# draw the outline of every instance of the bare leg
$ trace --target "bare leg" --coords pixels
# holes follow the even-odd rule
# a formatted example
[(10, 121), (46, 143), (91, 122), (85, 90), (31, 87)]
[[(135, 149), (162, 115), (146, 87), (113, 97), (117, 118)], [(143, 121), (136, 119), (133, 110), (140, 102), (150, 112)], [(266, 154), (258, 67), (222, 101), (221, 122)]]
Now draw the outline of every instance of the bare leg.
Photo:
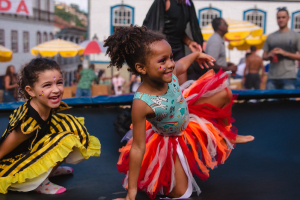
[(52, 176), (53, 176), (53, 175), (56, 170), (62, 163), (63, 162), (58, 162), (57, 164), (52, 170), (48, 177), (48, 178)]
[[(222, 108), (230, 104), (232, 97), (232, 93), (230, 89), (228, 88), (226, 92), (226, 89), (225, 89), (217, 93), (212, 96), (208, 97), (203, 97), (198, 99), (195, 103), (195, 105), (206, 103), (208, 103), (212, 105), (217, 107)], [(250, 136), (247, 136), (237, 135), (236, 139), (233, 141), (230, 142), (235, 143), (235, 144), (240, 143), (246, 143), (254, 140), (254, 137), (249, 135)], [(226, 118), (220, 120), (227, 126), (230, 124)]]
[(168, 194), (169, 197), (174, 198), (178, 198), (184, 195), (187, 190), (188, 186), (188, 179), (184, 170), (181, 163), (179, 158), (177, 154), (176, 156), (175, 165), (175, 178), (176, 184), (172, 191)]

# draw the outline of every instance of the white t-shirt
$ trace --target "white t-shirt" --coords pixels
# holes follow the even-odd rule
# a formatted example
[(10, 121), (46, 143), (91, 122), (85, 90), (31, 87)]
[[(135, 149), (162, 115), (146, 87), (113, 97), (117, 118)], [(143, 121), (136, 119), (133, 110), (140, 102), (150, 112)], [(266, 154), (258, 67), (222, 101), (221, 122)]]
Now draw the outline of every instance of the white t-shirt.
[(244, 75), (244, 70), (246, 66), (246, 63), (242, 63), (238, 65), (237, 68), (236, 74), (242, 76)]
[[(112, 79), (112, 83), (114, 87), (115, 94), (117, 95), (122, 94), (123, 87), (122, 89), (122, 87), (123, 85), (125, 81), (125, 79), (123, 79), (123, 78), (119, 76), (120, 77), (113, 77)], [(118, 87), (121, 87), (121, 88), (118, 89)]]

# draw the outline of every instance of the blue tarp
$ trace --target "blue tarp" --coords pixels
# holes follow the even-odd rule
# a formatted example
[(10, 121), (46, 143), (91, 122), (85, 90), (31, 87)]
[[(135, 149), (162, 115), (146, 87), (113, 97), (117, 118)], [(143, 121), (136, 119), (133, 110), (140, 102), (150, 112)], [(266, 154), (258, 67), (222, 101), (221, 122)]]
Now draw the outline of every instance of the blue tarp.
[[(91, 105), (102, 104), (129, 104), (132, 102), (133, 98), (133, 94), (123, 94), (125, 95), (113, 96), (108, 96), (104, 95), (93, 97), (89, 97), (73, 98), (63, 99), (64, 102), (71, 106)], [(232, 90), (233, 94), (237, 94), (238, 95), (238, 99), (259, 99), (266, 98), (264, 99), (271, 98), (283, 98), (300, 97), (300, 89), (295, 89), (297, 90)], [(0, 110), (10, 110), (18, 108), (19, 106), (23, 104), (23, 102), (14, 102), (10, 103), (0, 103)]]

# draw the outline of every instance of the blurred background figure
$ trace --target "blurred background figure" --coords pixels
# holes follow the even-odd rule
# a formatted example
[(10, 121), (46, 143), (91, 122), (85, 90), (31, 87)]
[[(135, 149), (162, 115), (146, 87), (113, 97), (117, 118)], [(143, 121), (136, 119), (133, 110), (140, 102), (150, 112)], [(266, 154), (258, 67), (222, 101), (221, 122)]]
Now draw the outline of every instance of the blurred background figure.
[(123, 86), (124, 86), (126, 82), (124, 78), (120, 77), (120, 73), (118, 72), (117, 71), (114, 75), (114, 77), (112, 79), (112, 83), (114, 91), (115, 96), (116, 95), (120, 95), (123, 94), (124, 88), (123, 90)]
[(82, 69), (79, 73), (79, 79), (76, 92), (76, 97), (92, 96), (91, 95), (91, 87), (92, 83), (98, 83), (98, 78), (95, 73), (94, 71), (95, 67), (92, 63), (88, 69)]
[(110, 79), (112, 79), (112, 77), (105, 77), (105, 70), (101, 69), (100, 69), (98, 73), (98, 83), (101, 84), (107, 84), (105, 85), (111, 84), (109, 80)]
[(3, 80), (4, 91), (3, 94), (3, 102), (13, 102), (17, 101), (17, 97), (16, 88), (18, 87), (18, 83), (17, 75), (15, 72), (15, 68), (13, 65), (9, 65), (6, 70), (6, 73)]
[(263, 57), (264, 60), (270, 60), (271, 62), (269, 66), (268, 78), (267, 82), (266, 89), (295, 89), (296, 79), (296, 65), (295, 60), (300, 60), (300, 34), (288, 28), (289, 14), (286, 8), (278, 8), (277, 15), (277, 23), (279, 27), (279, 30), (269, 35), (266, 40), (263, 47), (264, 52)]
[(224, 36), (228, 31), (228, 25), (224, 19), (222, 18), (214, 18), (212, 22), (212, 26), (214, 30), (215, 33), (208, 39), (206, 46), (206, 53), (211, 56), (216, 60), (214, 64), (212, 67), (216, 73), (221, 69), (224, 71), (230, 71), (235, 72), (237, 69), (236, 65), (232, 63), (226, 61), (226, 57), (225, 42), (223, 38)]
[(130, 86), (130, 93), (135, 93), (141, 84), (142, 83), (141, 81), (141, 77), (137, 75), (133, 74), (131, 74), (130, 81), (128, 83), (124, 88), (124, 90), (128, 87)]
[[(265, 71), (265, 67), (264, 67), (262, 58), (255, 54), (257, 49), (255, 46), (251, 46), (250, 49), (251, 52), (249, 56), (247, 56), (245, 64), (246, 64), (245, 67), (243, 75), (243, 84), (244, 84), (246, 89), (260, 89), (260, 84), (264, 76)], [(259, 72), (261, 69), (261, 75), (260, 77)]]
[(73, 85), (77, 85), (79, 81), (80, 77), (80, 72), (83, 68), (82, 64), (79, 64), (77, 68), (77, 70), (74, 76), (74, 78)]
[(237, 67), (237, 71), (235, 72), (235, 76), (231, 76), (235, 79), (242, 79), (244, 76), (244, 72), (246, 65), (246, 61), (247, 57), (252, 53), (247, 52), (249, 53), (246, 53), (245, 57), (240, 60), (240, 62)]
[[(172, 52), (174, 57), (174, 61), (178, 60), (185, 56), (185, 50), (184, 45), (188, 46), (192, 52), (201, 51), (201, 47), (203, 43), (203, 39), (201, 31), (199, 25), (194, 5), (192, 0), (155, 0), (149, 10), (143, 23), (149, 30), (159, 31), (163, 31), (166, 36), (168, 41), (172, 48)], [(187, 73), (185, 73), (177, 77), (180, 85), (187, 81)], [(186, 30), (188, 22), (190, 24), (190, 28), (192, 39), (187, 35)]]

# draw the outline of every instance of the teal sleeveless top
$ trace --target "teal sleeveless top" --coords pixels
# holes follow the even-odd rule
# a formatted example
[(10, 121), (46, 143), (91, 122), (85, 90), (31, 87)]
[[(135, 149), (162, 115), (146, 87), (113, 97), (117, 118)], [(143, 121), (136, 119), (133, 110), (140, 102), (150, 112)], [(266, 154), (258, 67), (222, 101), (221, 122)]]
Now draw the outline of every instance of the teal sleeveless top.
[(155, 113), (155, 117), (147, 119), (151, 124), (154, 131), (159, 134), (165, 136), (177, 136), (181, 134), (186, 128), (188, 124), (189, 120), (189, 114), (187, 104), (180, 89), (176, 75), (172, 75), (172, 82), (168, 84), (168, 88), (167, 92), (163, 95), (158, 96), (154, 95), (149, 95), (144, 93), (136, 92), (133, 99), (139, 99), (145, 102)]

